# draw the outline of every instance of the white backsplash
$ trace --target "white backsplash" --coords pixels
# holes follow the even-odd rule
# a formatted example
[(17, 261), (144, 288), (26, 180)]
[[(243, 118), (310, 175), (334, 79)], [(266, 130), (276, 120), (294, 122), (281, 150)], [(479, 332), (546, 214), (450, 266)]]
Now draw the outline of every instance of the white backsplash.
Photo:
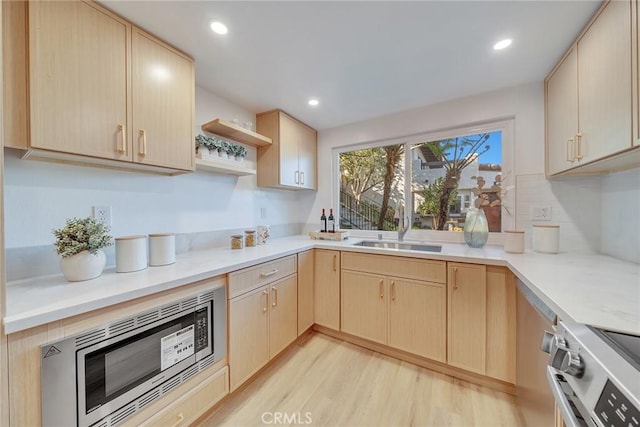
[[(527, 248), (531, 248), (531, 228), (532, 224), (545, 225), (560, 225), (560, 252), (593, 253), (599, 253), (601, 246), (601, 232), (600, 227), (602, 215), (601, 208), (601, 176), (557, 178), (548, 181), (542, 173), (516, 176), (516, 229), (525, 230), (525, 244)], [(537, 206), (551, 206), (551, 221), (531, 221), (531, 209)]]
[(640, 168), (604, 176), (602, 180), (601, 232), (602, 236), (602, 253), (624, 260), (640, 264)]

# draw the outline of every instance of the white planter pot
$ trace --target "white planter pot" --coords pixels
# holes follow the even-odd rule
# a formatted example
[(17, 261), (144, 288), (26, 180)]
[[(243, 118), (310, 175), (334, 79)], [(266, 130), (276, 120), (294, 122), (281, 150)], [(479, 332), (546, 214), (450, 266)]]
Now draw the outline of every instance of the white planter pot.
[(106, 255), (102, 250), (98, 250), (95, 256), (86, 250), (74, 255), (62, 258), (60, 263), (61, 269), (66, 279), (73, 282), (89, 280), (97, 277), (101, 275), (106, 264)]

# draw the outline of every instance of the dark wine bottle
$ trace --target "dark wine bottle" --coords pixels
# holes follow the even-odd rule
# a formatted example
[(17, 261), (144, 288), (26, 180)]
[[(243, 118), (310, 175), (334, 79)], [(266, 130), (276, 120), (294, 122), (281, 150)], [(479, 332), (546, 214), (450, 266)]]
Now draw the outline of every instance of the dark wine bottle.
[(330, 233), (335, 233), (335, 219), (333, 213), (333, 209), (330, 209), (330, 213), (328, 218), (328, 222), (327, 231)]
[(321, 222), (321, 232), (327, 232), (327, 218), (325, 214), (325, 209), (322, 209)]

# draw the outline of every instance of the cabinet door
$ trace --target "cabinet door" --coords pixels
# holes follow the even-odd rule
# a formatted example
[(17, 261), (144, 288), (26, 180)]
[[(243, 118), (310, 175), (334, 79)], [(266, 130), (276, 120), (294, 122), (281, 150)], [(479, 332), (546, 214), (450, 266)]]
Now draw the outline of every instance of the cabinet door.
[(632, 111), (631, 74), (631, 1), (612, 1), (607, 4), (588, 30), (578, 42), (579, 108), (579, 122), (581, 137), (578, 152), (584, 162), (598, 159), (631, 146)]
[(298, 150), (299, 126), (297, 122), (288, 116), (280, 112), (279, 123), (280, 177), (280, 185), (295, 187), (299, 187), (300, 179), (298, 160)]
[(193, 122), (194, 90), (193, 64), (191, 60), (138, 29), (134, 28), (132, 34), (132, 72), (133, 148), (136, 162), (152, 165), (188, 170), (194, 170)]
[(230, 387), (232, 391), (268, 362), (269, 358), (268, 325), (269, 310), (268, 312), (269, 296), (268, 287), (263, 287), (256, 290), (229, 300), (229, 355), (230, 377)]
[(516, 371), (516, 290), (513, 275), (506, 267), (486, 266), (486, 283), (487, 295), (486, 300), (487, 322), (487, 336), (486, 375), (511, 383), (515, 383)]
[(448, 364), (481, 374), (485, 374), (486, 344), (486, 267), (482, 265), (476, 265), (456, 263), (448, 263)]
[(446, 286), (442, 284), (414, 281), (396, 278), (389, 278), (389, 329), (388, 342), (389, 346), (442, 362), (446, 362)]
[(632, 44), (633, 48), (632, 57), (632, 64), (634, 64), (632, 71), (633, 78), (632, 82), (633, 90), (633, 111), (634, 133), (633, 139), (636, 146), (640, 145), (640, 0), (634, 0), (632, 3)]
[(29, 114), (27, 101), (29, 92), (28, 67), (27, 1), (3, 1), (1, 5), (2, 11), (2, 58), (3, 76), (2, 80), (3, 98), (2, 116), (3, 120), (3, 142), (5, 147), (28, 149), (29, 138), (28, 119)]
[(273, 358), (279, 353), (297, 337), (297, 275), (295, 274), (282, 280), (269, 285), (270, 299), (269, 338), (269, 358)]
[(551, 175), (568, 169), (574, 165), (575, 150), (577, 146), (576, 137), (578, 133), (578, 86), (577, 51), (574, 46), (569, 53), (546, 82), (546, 107), (547, 141), (547, 173)]
[(387, 344), (387, 303), (388, 299), (387, 284), (382, 276), (344, 270), (343, 269), (341, 283), (341, 331), (382, 344)]
[(38, 1), (29, 3), (30, 95), (31, 147), (110, 159), (131, 160), (131, 149), (126, 149), (127, 115), (127, 101), (128, 23), (88, 3), (79, 1)]
[(298, 253), (298, 335), (300, 335), (314, 324), (314, 250)]
[(316, 131), (301, 124), (299, 124), (299, 131), (298, 150), (299, 156), (298, 161), (300, 173), (300, 188), (309, 189), (315, 190), (317, 187), (317, 173), (316, 169), (317, 159), (317, 142)]
[(229, 393), (228, 376), (228, 369), (226, 366), (206, 379), (150, 418), (143, 422), (139, 427), (168, 426), (177, 427), (190, 425), (225, 396)]
[(317, 249), (314, 256), (315, 261), (314, 300), (314, 315), (315, 323), (336, 330), (340, 330), (340, 251), (322, 250)]

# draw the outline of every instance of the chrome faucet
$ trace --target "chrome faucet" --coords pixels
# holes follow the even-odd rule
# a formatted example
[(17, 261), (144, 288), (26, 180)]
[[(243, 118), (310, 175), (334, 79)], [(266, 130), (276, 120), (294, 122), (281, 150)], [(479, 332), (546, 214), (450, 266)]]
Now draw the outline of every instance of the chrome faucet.
[[(398, 241), (401, 242), (403, 241), (405, 235), (409, 229), (410, 227), (410, 221), (408, 217), (405, 217), (404, 212), (404, 208), (400, 205), (399, 212), (398, 235)], [(406, 218), (406, 223), (405, 221)]]

